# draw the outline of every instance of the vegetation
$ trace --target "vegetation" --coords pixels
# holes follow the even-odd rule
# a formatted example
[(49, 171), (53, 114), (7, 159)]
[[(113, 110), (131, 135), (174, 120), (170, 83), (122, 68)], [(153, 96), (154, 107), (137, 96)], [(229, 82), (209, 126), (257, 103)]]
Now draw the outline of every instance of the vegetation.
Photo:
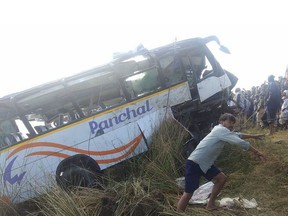
[[(137, 216), (148, 215), (226, 215), (256, 215), (267, 216), (276, 215), (280, 216), (288, 215), (288, 199), (287, 195), (288, 185), (288, 133), (284, 130), (279, 130), (274, 137), (267, 137), (263, 140), (251, 140), (252, 144), (267, 156), (267, 161), (263, 163), (257, 160), (251, 155), (234, 146), (226, 146), (222, 154), (216, 164), (230, 177), (218, 200), (224, 197), (242, 197), (248, 199), (255, 198), (258, 204), (258, 208), (246, 209), (241, 205), (233, 208), (233, 210), (207, 211), (204, 206), (189, 205), (185, 213), (176, 212), (176, 204), (182, 192), (182, 188), (178, 187), (175, 180), (183, 176), (185, 160), (181, 153), (183, 144), (190, 136), (176, 121), (164, 123), (154, 137), (153, 144), (147, 153), (124, 162), (110, 169), (105, 172), (105, 183), (100, 189), (82, 188), (67, 193), (56, 186), (50, 193), (31, 201), (18, 205), (14, 205), (1, 200), (0, 215), (16, 216), (20, 215), (43, 216), (76, 216), (101, 215), (105, 216), (114, 215), (120, 216), (133, 215)], [(251, 127), (243, 132), (252, 133), (264, 133), (268, 131)]]

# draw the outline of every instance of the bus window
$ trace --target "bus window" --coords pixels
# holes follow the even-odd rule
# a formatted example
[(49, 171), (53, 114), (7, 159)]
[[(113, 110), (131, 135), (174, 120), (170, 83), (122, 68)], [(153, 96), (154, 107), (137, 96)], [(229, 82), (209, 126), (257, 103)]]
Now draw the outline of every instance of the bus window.
[(137, 71), (139, 71), (139, 66), (135, 60), (134, 59), (130, 60), (132, 59), (124, 61), (123, 61), (114, 65), (114, 70), (117, 71), (117, 72), (121, 77), (126, 76), (130, 74), (132, 74)]
[(120, 83), (110, 71), (98, 71), (103, 75), (99, 76), (96, 76), (86, 80), (82, 80), (82, 82), (75, 83), (71, 81), (67, 81), (67, 88), (71, 95), (73, 95), (73, 98), (80, 108), (85, 116), (89, 116), (99, 112), (123, 103), (126, 101), (121, 89)]
[[(203, 53), (203, 50), (197, 50), (193, 49), (193, 50), (186, 51), (182, 53), (181, 57), (181, 61), (183, 65), (187, 79), (192, 97), (194, 101), (194, 99), (198, 99), (199, 97), (197, 86), (197, 84), (203, 77), (204, 79), (203, 74), (206, 68), (207, 71), (209, 69), (206, 67), (212, 68), (207, 60), (207, 59)], [(209, 64), (209, 66), (206, 65)]]
[(75, 121), (81, 117), (75, 109), (75, 107), (69, 99), (69, 97), (64, 95), (58, 99), (62, 98), (63, 102), (61, 103), (53, 109), (46, 110), (39, 115), (39, 118), (41, 115), (41, 118), (36, 122), (38, 122), (37, 126), (41, 126), (36, 128), (35, 128), (36, 124), (34, 127), (38, 133), (43, 133), (51, 129), (59, 127)]
[(28, 138), (27, 134), (28, 132), (27, 130), (16, 111), (13, 107), (7, 104), (6, 105), (2, 104), (0, 104), (0, 148), (9, 146), (14, 144), (20, 142), (20, 141)]
[(35, 136), (35, 134), (41, 134), (58, 127), (68, 123), (75, 119), (75, 118), (69, 114), (75, 112), (75, 108), (71, 100), (71, 97), (62, 84), (63, 83), (58, 84), (49, 86), (41, 91), (28, 92), (27, 94), (20, 97), (15, 98), (15, 103), (22, 114), (24, 118), (28, 121), (32, 128), (28, 129), (30, 136)]
[(5, 138), (7, 137), (11, 134), (15, 132), (15, 131), (10, 121), (5, 120), (1, 120), (0, 125), (0, 147), (2, 148), (12, 144), (13, 143), (11, 143)]
[(23, 140), (28, 138), (26, 129), (23, 125), (22, 121), (18, 118), (12, 118), (8, 120), (4, 120), (0, 121), (0, 148), (6, 147), (17, 143)]
[(132, 99), (138, 97), (139, 97), (152, 93), (161, 89), (161, 84), (159, 80), (159, 75), (158, 71), (156, 67), (155, 67), (139, 72), (128, 77), (124, 80), (124, 83), (125, 87), (130, 94)]
[[(185, 54), (181, 56), (182, 63), (185, 69), (186, 75), (191, 78), (189, 79), (187, 80), (192, 82), (193, 84), (196, 80), (196, 82), (201, 79), (202, 74), (204, 69), (207, 67), (206, 64), (206, 59), (203, 53), (198, 53), (194, 51), (193, 52), (189, 52), (183, 53)], [(190, 80), (195, 80), (193, 82)]]
[[(47, 123), (47, 125), (49, 124), (45, 115), (40, 114), (39, 110), (34, 110), (25, 114), (25, 117), (28, 121), (32, 128), (36, 134), (41, 134), (49, 130), (48, 129), (48, 126), (46, 131), (42, 130), (40, 132), (40, 127), (43, 126), (47, 127), (46, 126)], [(29, 132), (22, 121), (18, 120), (17, 125), (18, 125), (22, 128), (23, 132), (25, 130), (29, 137), (30, 136), (31, 136)]]
[(185, 79), (184, 71), (183, 70), (181, 66), (181, 64), (174, 54), (172, 56), (172, 54), (160, 58), (159, 61), (164, 77), (165, 82), (167, 86), (171, 86), (179, 83), (184, 81)]
[(186, 75), (188, 83), (190, 88), (193, 86), (195, 86), (197, 82), (196, 81), (196, 76), (192, 69), (189, 59), (189, 57), (187, 56), (183, 56), (182, 58), (182, 62), (184, 66), (184, 68)]
[[(74, 85), (70, 86), (68, 86), (69, 91), (75, 101), (81, 110), (81, 111), (84, 115), (85, 116), (89, 116), (98, 112), (106, 108), (101, 104), (101, 102), (99, 98), (100, 89), (101, 89), (99, 85), (98, 86), (95, 80), (94, 84), (92, 83), (84, 82), (86, 83), (78, 83)], [(71, 114), (71, 116), (75, 115), (75, 119), (77, 119), (78, 118), (77, 113), (73, 113), (75, 114)]]
[[(191, 87), (196, 85), (196, 83), (200, 81), (198, 80), (204, 79), (208, 76), (212, 75), (214, 71), (212, 66), (208, 58), (203, 53), (203, 49), (199, 51), (187, 52), (181, 57), (182, 63), (185, 69), (186, 75), (189, 83)], [(201, 52), (201, 53), (198, 52), (202, 51)]]
[(102, 86), (102, 90), (100, 93), (100, 102), (101, 100), (105, 107), (106, 108), (114, 107), (116, 106), (124, 103), (126, 100), (121, 89), (121, 87), (118, 81), (114, 81), (112, 82)]
[(207, 77), (212, 75), (216, 75), (211, 64), (210, 63), (210, 62), (206, 56), (204, 58), (205, 66), (203, 70), (202, 69), (201, 77), (199, 78), (203, 79), (207, 78)]

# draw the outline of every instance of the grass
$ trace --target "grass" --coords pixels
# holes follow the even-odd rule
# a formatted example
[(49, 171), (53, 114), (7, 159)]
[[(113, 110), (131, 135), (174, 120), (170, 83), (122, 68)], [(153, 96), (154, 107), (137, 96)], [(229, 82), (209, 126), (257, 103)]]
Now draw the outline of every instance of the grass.
[[(19, 216), (17, 215), (44, 216), (52, 215), (59, 216), (98, 215), (109, 216), (115, 215), (120, 216), (133, 215), (137, 216), (148, 215), (224, 215), (230, 216), (239, 215), (284, 216), (288, 215), (288, 199), (287, 195), (288, 185), (288, 131), (280, 130), (272, 137), (266, 137), (262, 140), (251, 140), (251, 144), (265, 154), (267, 158), (267, 162), (261, 162), (257, 160), (250, 154), (234, 146), (226, 146), (216, 163), (228, 177), (228, 181), (218, 199), (226, 197), (241, 197), (249, 200), (255, 198), (258, 204), (258, 208), (248, 209), (239, 206), (230, 211), (209, 212), (202, 206), (189, 205), (185, 213), (176, 213), (175, 206), (183, 190), (176, 185), (175, 179), (183, 176), (185, 159), (181, 153), (182, 148), (189, 135), (177, 122), (173, 121), (163, 124), (154, 137), (152, 146), (148, 152), (111, 168), (105, 172), (105, 186), (101, 189), (79, 188), (68, 193), (55, 186), (51, 192), (37, 199), (18, 205), (9, 204), (2, 201), (0, 205), (0, 215)], [(266, 130), (249, 127), (242, 132), (253, 133), (267, 133)]]

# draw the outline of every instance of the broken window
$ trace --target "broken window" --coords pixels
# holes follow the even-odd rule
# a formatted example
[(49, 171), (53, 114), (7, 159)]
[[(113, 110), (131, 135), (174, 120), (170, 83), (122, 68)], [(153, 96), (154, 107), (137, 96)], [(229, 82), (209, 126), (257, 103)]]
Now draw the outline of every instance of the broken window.
[(159, 75), (159, 73), (156, 67), (151, 67), (153, 68), (147, 69), (145, 70), (132, 75), (124, 79), (124, 84), (126, 89), (130, 95), (132, 99), (146, 95), (152, 93), (161, 89), (161, 85)]
[[(77, 104), (85, 116), (89, 116), (95, 114), (99, 112), (118, 105), (124, 103), (126, 100), (123, 93), (119, 82), (115, 75), (112, 71), (99, 71), (98, 74), (93, 77), (89, 77), (89, 79), (83, 79), (79, 82), (74, 81), (67, 81), (67, 90), (73, 99)], [(78, 81), (81, 79), (77, 79)]]
[(6, 120), (2, 119), (0, 122), (0, 148), (3, 148), (14, 144), (28, 138), (27, 133), (28, 135), (28, 132), (20, 118), (16, 116)]
[(165, 83), (167, 86), (171, 86), (179, 83), (185, 81), (185, 77), (183, 67), (182, 69), (181, 63), (177, 57), (173, 54), (168, 54), (170, 55), (162, 56), (163, 57), (159, 58), (159, 62), (161, 67), (164, 78)]

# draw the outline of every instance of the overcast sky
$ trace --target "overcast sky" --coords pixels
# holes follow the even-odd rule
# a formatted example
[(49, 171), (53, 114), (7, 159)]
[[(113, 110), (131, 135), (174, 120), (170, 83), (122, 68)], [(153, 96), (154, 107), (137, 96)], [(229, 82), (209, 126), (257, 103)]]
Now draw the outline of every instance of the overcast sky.
[(211, 35), (216, 35), (224, 45), (230, 49), (232, 55), (226, 56), (217, 56), (223, 67), (238, 76), (239, 80), (237, 86), (248, 89), (254, 85), (260, 85), (267, 79), (268, 75), (273, 74), (277, 77), (285, 75), (286, 66), (288, 62), (287, 53), (288, 49), (287, 8), (284, 0), (239, 1), (223, 0), (179, 0), (175, 1), (163, 0), (112, 0), (99, 1), (84, 0), (0, 0), (0, 62), (1, 80), (0, 96), (28, 88), (90, 69), (110, 60), (113, 52), (133, 50), (141, 43), (148, 49), (163, 45), (178, 40), (194, 37), (205, 37)]

